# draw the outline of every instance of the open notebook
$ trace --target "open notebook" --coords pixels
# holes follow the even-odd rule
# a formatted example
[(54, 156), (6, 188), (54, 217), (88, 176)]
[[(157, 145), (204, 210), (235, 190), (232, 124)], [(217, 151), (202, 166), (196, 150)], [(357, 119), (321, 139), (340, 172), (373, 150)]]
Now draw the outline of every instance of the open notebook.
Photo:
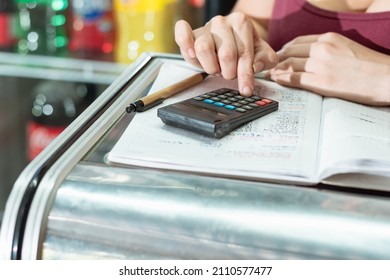
[[(109, 163), (212, 174), (219, 176), (302, 184), (314, 184), (327, 180), (332, 183), (342, 182), (343, 185), (372, 188), (390, 190), (390, 108), (380, 108), (365, 106), (332, 98), (325, 98), (306, 91), (282, 87), (273, 82), (257, 79), (256, 90), (261, 95), (279, 101), (279, 110), (243, 126), (221, 139), (213, 139), (177, 128), (165, 125), (157, 116), (157, 107), (142, 113), (137, 113), (135, 117), (107, 157)], [(159, 107), (222, 87), (237, 88), (237, 81), (226, 81), (221, 78), (209, 76), (199, 85), (191, 88), (165, 101)], [(190, 75), (194, 74), (194, 70), (170, 63), (165, 63), (160, 70), (159, 74), (150, 91), (154, 92)], [(328, 178), (340, 178), (337, 181)]]

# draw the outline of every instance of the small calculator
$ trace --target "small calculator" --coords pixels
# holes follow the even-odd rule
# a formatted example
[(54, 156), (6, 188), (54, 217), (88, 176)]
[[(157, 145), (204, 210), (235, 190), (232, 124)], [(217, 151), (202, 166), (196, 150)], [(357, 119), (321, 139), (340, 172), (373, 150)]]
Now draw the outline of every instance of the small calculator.
[(278, 102), (267, 98), (255, 95), (248, 97), (242, 97), (237, 90), (226, 88), (220, 88), (183, 101), (166, 106), (158, 109), (158, 116), (165, 124), (178, 127), (218, 139), (223, 137), (233, 130), (248, 122), (268, 114), (274, 111), (278, 110)]

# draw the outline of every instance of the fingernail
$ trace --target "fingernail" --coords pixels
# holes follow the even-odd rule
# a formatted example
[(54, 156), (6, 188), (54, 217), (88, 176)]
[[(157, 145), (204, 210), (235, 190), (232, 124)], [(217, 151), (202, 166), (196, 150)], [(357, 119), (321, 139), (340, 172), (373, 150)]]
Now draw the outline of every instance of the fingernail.
[(195, 50), (193, 48), (189, 48), (191, 49), (187, 49), (189, 50), (187, 51), (189, 56), (191, 56), (189, 57), (193, 59), (196, 58)]
[(264, 74), (264, 79), (269, 80), (271, 79), (271, 74), (269, 70), (263, 72)]
[(270, 74), (268, 77), (268, 79), (272, 81), (276, 81), (277, 76), (273, 74)]
[(252, 67), (253, 67), (253, 72), (256, 73), (257, 73), (263, 70), (264, 68), (264, 63), (260, 62), (255, 62)]
[(265, 79), (269, 80), (270, 72), (269, 70), (264, 70), (264, 71), (257, 73), (255, 77), (257, 78), (264, 79)]
[(286, 54), (285, 50), (282, 49), (282, 50), (277, 51), (275, 57), (276, 61), (277, 60), (276, 62), (279, 62), (280, 58), (285, 57), (285, 52)]
[(252, 90), (247, 86), (243, 88), (241, 93), (245, 96), (249, 96), (252, 95)]

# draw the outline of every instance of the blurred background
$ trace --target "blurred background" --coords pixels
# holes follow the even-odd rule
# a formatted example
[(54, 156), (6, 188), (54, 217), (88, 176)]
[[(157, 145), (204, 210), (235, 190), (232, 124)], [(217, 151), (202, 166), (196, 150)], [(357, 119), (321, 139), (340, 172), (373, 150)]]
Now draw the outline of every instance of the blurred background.
[(17, 177), (31, 160), (37, 155), (98, 96), (143, 52), (156, 52), (179, 53), (173, 37), (173, 26), (178, 19), (185, 19), (195, 28), (202, 25), (215, 15), (229, 13), (236, 1), (229, 0), (5, 0), (0, 0), (0, 227), (7, 198)]

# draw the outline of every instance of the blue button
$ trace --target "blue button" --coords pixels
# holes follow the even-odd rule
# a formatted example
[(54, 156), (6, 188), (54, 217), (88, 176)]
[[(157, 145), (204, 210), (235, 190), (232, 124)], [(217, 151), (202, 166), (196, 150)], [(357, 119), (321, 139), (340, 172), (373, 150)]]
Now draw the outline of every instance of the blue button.
[(226, 105), (223, 103), (219, 102), (215, 102), (214, 105), (219, 107), (223, 107)]
[(231, 105), (226, 105), (225, 108), (229, 110), (234, 110), (237, 108), (235, 106)]
[(214, 101), (210, 99), (206, 99), (202, 101), (208, 104), (212, 104), (216, 101)]

